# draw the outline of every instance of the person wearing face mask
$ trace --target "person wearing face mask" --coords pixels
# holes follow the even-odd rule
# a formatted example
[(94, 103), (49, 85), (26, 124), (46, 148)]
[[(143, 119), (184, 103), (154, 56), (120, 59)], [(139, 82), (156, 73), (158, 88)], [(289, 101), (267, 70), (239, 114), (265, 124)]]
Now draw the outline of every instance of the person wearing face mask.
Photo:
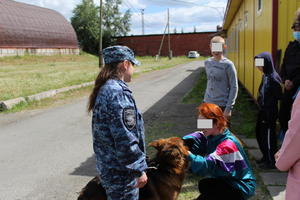
[(275, 168), (275, 162), (274, 155), (276, 152), (277, 148), (276, 125), (276, 121), (278, 117), (278, 100), (282, 97), (281, 79), (274, 67), (274, 66), (271, 54), (267, 52), (264, 52), (254, 57), (255, 59), (255, 65), (263, 74), (262, 80), (259, 88), (259, 92), (257, 101), (259, 109), (257, 117), (256, 128), (256, 138), (263, 156), (260, 160), (256, 161), (262, 169), (271, 169)]
[(291, 110), (293, 102), (293, 97), (297, 90), (300, 85), (300, 7), (297, 12), (297, 16), (292, 26), (293, 32), (293, 36), (295, 40), (289, 43), (286, 49), (281, 68), (281, 77), (284, 84), (284, 92), (280, 106), (279, 119), (281, 127), (281, 134), (284, 135), (288, 128), (288, 121), (290, 120)]
[[(246, 154), (238, 138), (233, 135), (227, 127), (227, 121), (220, 107), (215, 104), (209, 103), (202, 103), (198, 108), (198, 124), (199, 131), (183, 136), (184, 143), (189, 147), (189, 158), (192, 173), (203, 176), (198, 185), (200, 195), (196, 200), (213, 200), (220, 199), (243, 200), (248, 199), (255, 194), (256, 181)], [(203, 122), (205, 122), (210, 121), (210, 126), (199, 126)]]

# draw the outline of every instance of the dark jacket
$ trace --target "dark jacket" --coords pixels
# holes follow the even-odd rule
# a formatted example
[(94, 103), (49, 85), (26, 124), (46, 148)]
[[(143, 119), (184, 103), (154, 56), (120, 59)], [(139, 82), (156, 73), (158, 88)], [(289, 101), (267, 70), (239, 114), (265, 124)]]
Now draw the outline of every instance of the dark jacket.
[(282, 66), (281, 67), (281, 76), (284, 82), (286, 80), (290, 80), (292, 81), (294, 86), (293, 90), (295, 90), (295, 92), (300, 85), (300, 44), (299, 42), (295, 40), (295, 41), (289, 43), (287, 48), (286, 49), (284, 57)]
[(273, 63), (271, 54), (267, 52), (263, 52), (265, 53), (258, 54), (255, 58), (262, 58), (264, 59), (263, 74), (262, 80), (259, 88), (259, 92), (257, 101), (259, 105), (260, 110), (266, 111), (268, 112), (272, 112), (272, 111), (277, 113), (278, 99), (279, 101), (282, 95), (282, 89), (280, 83), (281, 83), (281, 79), (275, 69)]

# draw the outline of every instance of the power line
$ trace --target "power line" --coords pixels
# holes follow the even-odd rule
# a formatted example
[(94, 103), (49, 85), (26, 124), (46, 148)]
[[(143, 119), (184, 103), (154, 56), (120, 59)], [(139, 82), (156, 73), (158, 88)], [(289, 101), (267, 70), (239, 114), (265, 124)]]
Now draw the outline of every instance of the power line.
[[(123, 2), (128, 9), (132, 9), (134, 12), (135, 13), (140, 14), (143, 19), (143, 25), (144, 23), (143, 27), (145, 27), (145, 26), (149, 28), (153, 28), (152, 27), (148, 25), (148, 20), (144, 18), (144, 17), (139, 10), (134, 7), (131, 3), (128, 2), (130, 1), (124, 0)], [(144, 10), (146, 9), (142, 9)], [(144, 11), (143, 12), (144, 15)], [(142, 32), (144, 32), (143, 30)]]
[[(210, 8), (216, 10), (220, 16), (221, 20), (223, 20), (224, 16), (224, 7), (211, 6), (201, 5), (200, 4), (188, 1), (180, 0), (168, 0), (168, 2), (169, 2), (177, 4), (191, 5), (195, 5), (196, 6)], [(167, 1), (163, 0), (162, 1), (159, 1), (165, 3)], [(158, 1), (160, 0), (151, 0), (154, 1)], [(220, 8), (222, 11), (222, 12), (219, 10)]]

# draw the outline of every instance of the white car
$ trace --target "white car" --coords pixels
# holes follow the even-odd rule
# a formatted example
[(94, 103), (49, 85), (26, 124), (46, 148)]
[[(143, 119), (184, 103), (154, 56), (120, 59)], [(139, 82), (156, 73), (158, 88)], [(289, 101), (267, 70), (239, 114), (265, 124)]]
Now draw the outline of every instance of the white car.
[(189, 51), (188, 54), (188, 58), (197, 58), (201, 55), (196, 51)]

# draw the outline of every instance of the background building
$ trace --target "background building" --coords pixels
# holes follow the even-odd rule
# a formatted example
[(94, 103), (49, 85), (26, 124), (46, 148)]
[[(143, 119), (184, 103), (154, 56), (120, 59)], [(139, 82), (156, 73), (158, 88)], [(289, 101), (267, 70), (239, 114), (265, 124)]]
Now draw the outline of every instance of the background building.
[(223, 26), (227, 38), (228, 48), (227, 56), (235, 63), (240, 81), (252, 95), (256, 98), (262, 75), (254, 66), (254, 61), (253, 57), (258, 54), (265, 51), (271, 52), (277, 68), (278, 69), (283, 58), (284, 52), (288, 44), (288, 42), (293, 40), (291, 27), (295, 17), (295, 13), (298, 7), (300, 7), (300, 0), (229, 0), (227, 6)]
[[(187, 55), (189, 51), (198, 51), (202, 55), (206, 56), (210, 55), (210, 50), (209, 46), (210, 40), (217, 32), (197, 32), (195, 33), (174, 33), (170, 34), (170, 45), (172, 52), (173, 56), (180, 56)], [(133, 49), (138, 56), (154, 56), (158, 54), (159, 48), (162, 40), (163, 34), (157, 34), (155, 35), (142, 35), (119, 37), (117, 39), (117, 44), (125, 45)], [(168, 56), (168, 35), (165, 35), (161, 51), (161, 56)]]
[(47, 55), (56, 54), (78, 54), (79, 52), (78, 44), (76, 34), (71, 24), (59, 13), (53, 10), (22, 3), (16, 2), (12, 0), (0, 0), (0, 56), (23, 55), (26, 53), (31, 54)]

